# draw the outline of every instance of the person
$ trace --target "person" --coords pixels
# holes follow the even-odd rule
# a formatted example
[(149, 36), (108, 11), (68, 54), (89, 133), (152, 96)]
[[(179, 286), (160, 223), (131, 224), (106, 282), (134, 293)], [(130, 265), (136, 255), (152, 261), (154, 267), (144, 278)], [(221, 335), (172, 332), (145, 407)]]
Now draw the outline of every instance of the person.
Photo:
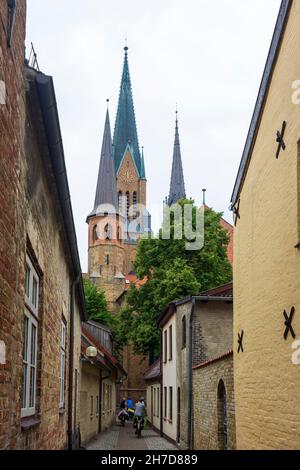
[[(142, 427), (143, 429), (144, 422), (144, 418), (146, 415), (146, 409), (143, 397), (139, 398), (137, 402), (136, 402), (134, 414), (134, 427), (137, 427), (137, 418), (142, 418)], [(137, 435), (137, 431), (136, 429), (136, 433)]]
[(127, 399), (123, 398), (120, 405), (120, 409), (122, 410), (126, 410), (127, 405), (126, 400)]
[(128, 409), (133, 409), (133, 401), (130, 396), (129, 396), (127, 400), (127, 405)]

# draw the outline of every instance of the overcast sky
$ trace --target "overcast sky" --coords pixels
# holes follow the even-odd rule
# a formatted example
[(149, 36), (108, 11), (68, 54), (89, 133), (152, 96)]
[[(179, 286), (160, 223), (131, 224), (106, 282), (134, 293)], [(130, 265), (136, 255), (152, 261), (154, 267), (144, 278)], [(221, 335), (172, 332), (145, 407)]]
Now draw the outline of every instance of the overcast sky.
[(37, 52), (40, 69), (54, 78), (79, 247), (83, 271), (87, 269), (87, 232), (86, 217), (93, 207), (106, 108), (106, 98), (110, 99), (110, 111), (112, 128), (115, 119), (123, 61), (125, 37), (128, 38), (130, 69), (140, 145), (145, 147), (145, 159), (148, 184), (148, 207), (152, 213), (154, 228), (157, 229), (163, 199), (168, 194), (173, 150), (176, 102), (178, 103), (181, 146), (187, 195), (200, 204), (202, 200), (202, 188), (207, 188), (207, 204), (220, 212), (231, 222), (231, 214), (228, 210), (231, 195), (253, 110), (280, 4), (280, 0), (132, 0), (28, 0), (27, 25), (27, 53), (32, 40)]

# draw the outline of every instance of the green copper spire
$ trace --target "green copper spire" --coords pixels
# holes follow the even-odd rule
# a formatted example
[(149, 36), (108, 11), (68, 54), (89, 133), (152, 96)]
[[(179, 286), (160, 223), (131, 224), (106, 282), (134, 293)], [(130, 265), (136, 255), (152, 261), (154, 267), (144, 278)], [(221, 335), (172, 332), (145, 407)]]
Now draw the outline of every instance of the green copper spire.
[(124, 47), (125, 53), (122, 77), (120, 91), (119, 100), (114, 132), (113, 147), (113, 152), (116, 174), (118, 173), (125, 151), (129, 144), (135, 164), (140, 177), (142, 177), (142, 164), (138, 141), (138, 139), (132, 92), (128, 60), (128, 47)]

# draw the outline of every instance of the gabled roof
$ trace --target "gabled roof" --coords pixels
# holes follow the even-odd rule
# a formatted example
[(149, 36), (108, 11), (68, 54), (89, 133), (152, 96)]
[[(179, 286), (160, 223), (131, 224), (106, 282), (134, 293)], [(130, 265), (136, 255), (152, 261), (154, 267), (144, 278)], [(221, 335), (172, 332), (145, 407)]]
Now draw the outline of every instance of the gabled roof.
[(169, 195), (168, 200), (168, 205), (171, 206), (181, 199), (185, 199), (186, 197), (184, 178), (182, 162), (180, 143), (178, 125), (177, 111), (176, 113), (175, 136), (173, 155), (173, 160), (171, 178)]
[(147, 381), (151, 381), (155, 379), (159, 379), (161, 376), (161, 361), (159, 357), (149, 368), (148, 368), (144, 374), (144, 380)]
[(142, 179), (142, 170), (141, 157), (139, 147), (133, 99), (131, 83), (128, 60), (128, 47), (124, 47), (125, 52), (123, 69), (116, 120), (115, 125), (113, 143), (113, 152), (115, 167), (115, 173), (118, 173), (123, 156), (127, 146), (129, 143), (132, 154), (139, 175)]
[(82, 337), (83, 341), (87, 341), (92, 345), (100, 352), (100, 356), (104, 356), (111, 366), (112, 366), (120, 370), (123, 375), (127, 376), (127, 373), (122, 366), (114, 356), (95, 339), (91, 332), (86, 329), (84, 325), (82, 325)]
[(233, 208), (238, 200), (241, 188), (243, 184), (249, 165), (255, 143), (265, 105), (270, 85), (277, 60), (286, 26), (293, 0), (282, 0), (280, 9), (273, 37), (261, 83), (251, 123), (246, 142), (231, 199), (231, 204)]
[(102, 205), (111, 206), (115, 208), (117, 207), (117, 195), (116, 182), (112, 149), (112, 143), (109, 113), (107, 109), (104, 131), (101, 154), (98, 176), (94, 206), (92, 213), (87, 218), (94, 217), (97, 213), (97, 208)]
[(87, 319), (84, 294), (81, 273), (81, 269), (72, 207), (65, 161), (64, 150), (56, 99), (53, 78), (35, 70), (27, 65), (25, 71), (28, 82), (35, 85), (42, 115), (42, 119), (48, 147), (58, 198), (62, 213), (62, 221), (66, 236), (74, 277), (78, 279), (76, 290), (80, 305), (80, 314), (83, 321)]

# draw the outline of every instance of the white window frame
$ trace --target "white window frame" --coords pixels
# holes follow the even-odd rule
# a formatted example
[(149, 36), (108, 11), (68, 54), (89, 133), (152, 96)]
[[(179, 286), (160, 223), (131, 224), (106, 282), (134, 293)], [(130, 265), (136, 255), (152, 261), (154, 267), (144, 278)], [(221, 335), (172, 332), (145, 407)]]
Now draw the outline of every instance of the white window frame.
[[(39, 280), (39, 276), (31, 260), (27, 254), (26, 256), (25, 287), (25, 299), (24, 320), (25, 322), (25, 316), (28, 322), (27, 337), (22, 338), (24, 342), (23, 355), (23, 376), (22, 399), (21, 418), (28, 417), (34, 415), (36, 411), (36, 398), (37, 366), (38, 331), (38, 319), (39, 297), (39, 288), (40, 284)], [(30, 403), (30, 378), (32, 369), (34, 374), (33, 381), (33, 404)], [(32, 345), (32, 335), (33, 327), (36, 329), (35, 341)], [(26, 378), (25, 375), (25, 365), (26, 367)], [(28, 272), (28, 278), (26, 275)]]
[[(29, 288), (28, 295), (25, 287), (25, 304), (34, 315), (38, 318), (39, 300), (39, 278), (38, 274), (31, 261), (28, 255), (26, 257), (26, 272), (28, 267), (30, 271), (28, 283)], [(36, 287), (36, 292), (33, 286), (35, 285)], [(25, 285), (26, 283), (26, 277), (25, 279)], [(35, 296), (35, 301), (33, 300)]]
[(63, 320), (61, 322), (61, 334), (60, 355), (60, 389), (59, 404), (59, 408), (61, 409), (65, 407), (65, 383), (66, 361), (66, 326)]
[[(28, 321), (28, 325), (26, 343), (24, 337), (24, 349), (26, 346), (26, 361), (23, 356), (23, 389), (22, 401), (21, 418), (31, 416), (35, 414), (36, 402), (36, 390), (37, 368), (37, 350), (38, 326), (38, 322), (26, 307), (24, 314)], [(32, 369), (34, 370), (33, 387), (33, 404), (34, 405), (30, 406), (30, 378)], [(32, 335), (33, 327), (36, 327), (36, 332), (34, 348), (34, 357), (32, 357)], [(25, 378), (24, 369), (25, 365), (27, 367), (26, 376), (26, 382), (24, 379)], [(25, 394), (25, 407), (24, 404), (24, 392)]]

